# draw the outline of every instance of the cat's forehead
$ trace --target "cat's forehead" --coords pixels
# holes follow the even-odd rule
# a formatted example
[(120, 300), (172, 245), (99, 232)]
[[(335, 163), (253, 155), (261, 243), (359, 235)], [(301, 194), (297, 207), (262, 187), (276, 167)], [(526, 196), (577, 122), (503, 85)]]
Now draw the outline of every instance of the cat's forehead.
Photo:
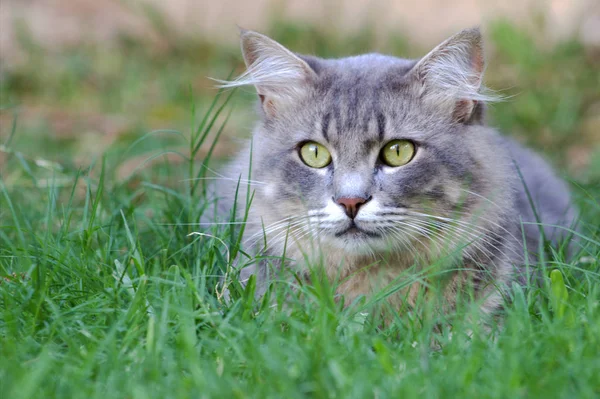
[(307, 60), (310, 65), (315, 67), (316, 72), (320, 76), (333, 78), (340, 82), (356, 78), (360, 78), (374, 83), (387, 75), (404, 75), (415, 65), (416, 61), (375, 53), (364, 54), (348, 57), (333, 59), (326, 59), (311, 57)]
[[(373, 143), (385, 140), (389, 133), (390, 125), (397, 124), (406, 112), (405, 102), (410, 100), (403, 91), (405, 76), (414, 65), (415, 61), (377, 54), (368, 54), (347, 58), (327, 60), (315, 60), (310, 63), (316, 67), (319, 77), (315, 83), (315, 93), (312, 106), (309, 106), (310, 120), (317, 123), (317, 132), (331, 142), (351, 139)], [(317, 67), (316, 62), (321, 63)]]

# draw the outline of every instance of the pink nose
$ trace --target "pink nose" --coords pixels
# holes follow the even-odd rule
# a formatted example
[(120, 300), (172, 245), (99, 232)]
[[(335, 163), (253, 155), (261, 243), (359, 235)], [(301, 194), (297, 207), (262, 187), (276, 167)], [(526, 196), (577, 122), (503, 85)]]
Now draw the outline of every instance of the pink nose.
[(343, 207), (347, 216), (354, 220), (357, 214), (360, 207), (361, 206), (368, 201), (368, 199), (360, 198), (340, 198), (335, 201)]

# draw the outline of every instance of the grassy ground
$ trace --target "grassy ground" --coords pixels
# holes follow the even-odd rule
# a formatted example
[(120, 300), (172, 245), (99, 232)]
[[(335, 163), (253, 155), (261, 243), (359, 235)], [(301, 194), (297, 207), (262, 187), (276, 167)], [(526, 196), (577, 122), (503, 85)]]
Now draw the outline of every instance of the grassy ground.
[[(0, 398), (58, 398), (319, 397), (338, 398), (389, 397), (598, 397), (600, 393), (600, 144), (598, 112), (600, 108), (600, 54), (573, 41), (550, 47), (539, 46), (533, 37), (503, 23), (492, 25), (487, 84), (513, 97), (491, 108), (492, 123), (544, 153), (572, 184), (575, 198), (582, 211), (580, 250), (574, 260), (566, 259), (563, 250), (550, 248), (541, 266), (545, 277), (542, 285), (515, 289), (515, 300), (507, 307), (504, 327), (491, 338), (466, 320), (478, 320), (471, 306), (463, 305), (452, 316), (453, 334), (433, 328), (438, 321), (427, 306), (402, 316), (384, 328), (363, 316), (378, 305), (367, 301), (343, 310), (333, 299), (332, 288), (324, 283), (302, 288), (285, 308), (254, 300), (250, 289), (233, 293), (236, 300), (227, 306), (219, 301), (215, 290), (221, 274), (239, 254), (239, 233), (225, 226), (208, 229), (211, 236), (190, 236), (203, 209), (202, 186), (186, 179), (203, 175), (202, 161), (218, 163), (237, 146), (236, 137), (249, 135), (253, 93), (222, 94), (211, 108), (216, 93), (204, 76), (225, 77), (239, 63), (238, 50), (177, 38), (164, 31), (165, 42), (158, 49), (125, 38), (112, 49), (91, 46), (50, 54), (29, 41), (25, 30), (21, 36), (27, 51), (26, 63), (6, 70), (1, 78), (0, 224)], [(306, 26), (275, 25), (270, 33), (294, 49), (328, 56), (375, 50), (418, 56), (424, 50), (409, 48), (403, 38), (390, 36), (383, 44), (367, 32), (347, 39)], [(286, 293), (286, 286), (276, 284), (269, 298), (279, 298)]]

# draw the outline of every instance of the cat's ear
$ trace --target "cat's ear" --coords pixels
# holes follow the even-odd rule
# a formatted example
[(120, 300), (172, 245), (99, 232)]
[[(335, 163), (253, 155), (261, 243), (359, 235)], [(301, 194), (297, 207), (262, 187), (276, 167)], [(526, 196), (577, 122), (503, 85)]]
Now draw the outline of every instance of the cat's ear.
[(241, 30), (241, 47), (243, 56), (247, 69), (242, 75), (232, 82), (226, 82), (222, 87), (234, 87), (246, 85), (254, 85), (260, 98), (263, 109), (266, 115), (273, 116), (281, 109), (302, 97), (310, 86), (310, 82), (315, 79), (316, 73), (307, 63), (282, 45), (266, 36), (256, 32), (247, 30)]
[(470, 120), (479, 102), (494, 101), (494, 97), (485, 93), (482, 82), (485, 65), (481, 32), (478, 27), (461, 31), (439, 45), (419, 61), (411, 71), (415, 86), (422, 98), (426, 101), (444, 109), (452, 114), (453, 119), (459, 122), (466, 122)]

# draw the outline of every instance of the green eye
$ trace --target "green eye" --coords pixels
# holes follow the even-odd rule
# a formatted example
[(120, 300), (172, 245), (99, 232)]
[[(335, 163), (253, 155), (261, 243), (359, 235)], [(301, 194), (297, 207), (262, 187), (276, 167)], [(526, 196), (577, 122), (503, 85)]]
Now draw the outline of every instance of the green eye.
[(330, 164), (331, 160), (331, 156), (328, 150), (322, 145), (315, 142), (308, 142), (303, 144), (299, 151), (300, 156), (304, 163), (310, 167), (315, 168), (321, 168), (325, 167)]
[(386, 165), (394, 167), (402, 166), (406, 164), (411, 161), (415, 153), (415, 147), (413, 143), (409, 141), (405, 140), (393, 140), (385, 145), (382, 150), (380, 155), (381, 159)]

